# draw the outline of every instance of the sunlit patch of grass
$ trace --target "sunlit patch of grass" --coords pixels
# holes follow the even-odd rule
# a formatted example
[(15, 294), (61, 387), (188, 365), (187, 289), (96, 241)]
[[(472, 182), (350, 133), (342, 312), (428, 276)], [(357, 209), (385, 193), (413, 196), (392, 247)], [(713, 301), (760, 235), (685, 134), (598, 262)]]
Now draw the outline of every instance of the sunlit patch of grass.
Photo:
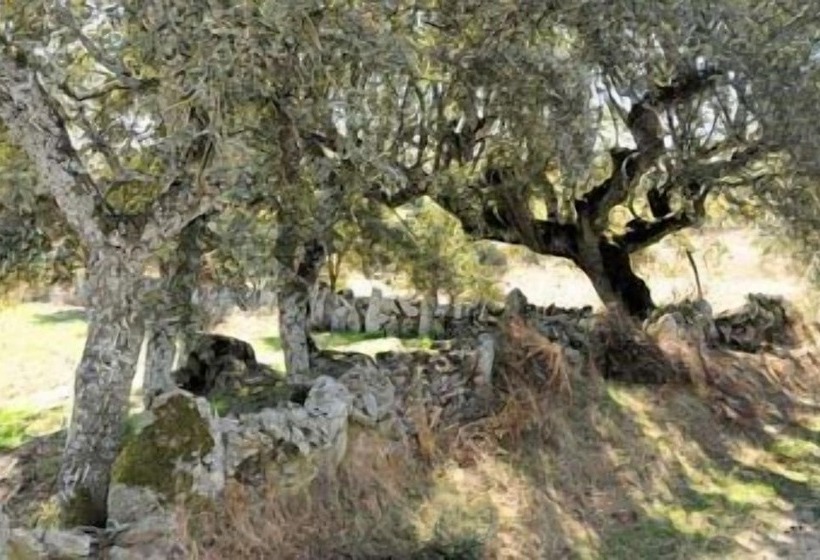
[(706, 552), (719, 552), (727, 546), (723, 541), (714, 541), (700, 531), (685, 527), (683, 531), (669, 519), (648, 517), (617, 531), (608, 532), (601, 541), (601, 557), (608, 560), (663, 559), (673, 559), (688, 560)]
[(39, 410), (16, 408), (6, 408), (0, 409), (0, 450), (13, 450), (32, 438), (52, 433), (57, 431), (65, 425), (65, 407), (56, 407), (51, 409)]
[(82, 354), (87, 328), (86, 323), (76, 308), (39, 303), (24, 303), (0, 309), (0, 332), (7, 334), (0, 338), (0, 355), (4, 357), (0, 369), (0, 406), (28, 404), (36, 405), (33, 395), (71, 384), (76, 366)]
[(820, 463), (820, 447), (816, 443), (792, 437), (782, 436), (777, 439), (769, 446), (768, 451), (781, 461), (787, 462), (804, 461), (811, 460)]
[(433, 348), (434, 342), (433, 338), (425, 337), (420, 337), (418, 338), (410, 338), (402, 339), (402, 344), (405, 348), (412, 349), (429, 350)]

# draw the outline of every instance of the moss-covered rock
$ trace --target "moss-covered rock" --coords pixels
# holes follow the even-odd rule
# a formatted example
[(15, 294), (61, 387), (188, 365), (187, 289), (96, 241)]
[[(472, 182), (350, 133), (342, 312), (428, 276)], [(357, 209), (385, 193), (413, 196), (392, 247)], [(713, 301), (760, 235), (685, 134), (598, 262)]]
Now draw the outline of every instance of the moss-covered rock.
[(214, 448), (215, 441), (210, 429), (208, 417), (204, 416), (194, 399), (182, 393), (173, 393), (139, 419), (142, 426), (136, 426), (128, 436), (113, 468), (111, 482), (128, 486), (148, 487), (171, 502), (179, 492), (186, 492), (192, 488), (193, 480), (190, 467), (200, 464)]
[(276, 408), (290, 403), (303, 404), (306, 398), (309, 387), (293, 385), (280, 381), (266, 384), (244, 387), (239, 390), (223, 390), (209, 396), (208, 399), (220, 416), (251, 414), (262, 411), (267, 408)]

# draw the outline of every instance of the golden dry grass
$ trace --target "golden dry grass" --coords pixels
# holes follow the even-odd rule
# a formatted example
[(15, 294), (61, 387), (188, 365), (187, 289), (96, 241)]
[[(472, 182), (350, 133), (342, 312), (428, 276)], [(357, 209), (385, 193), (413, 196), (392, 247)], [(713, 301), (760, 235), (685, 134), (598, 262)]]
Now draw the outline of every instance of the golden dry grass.
[[(595, 370), (571, 366), (562, 350), (522, 322), (514, 322), (504, 335), (507, 344), (495, 389), (503, 398), (495, 415), (458, 426), (439, 425), (424, 408), (416, 412), (422, 436), (399, 442), (365, 429), (351, 432), (350, 448), (337, 475), (323, 478), (301, 493), (287, 496), (270, 489), (261, 495), (235, 486), (224, 512), (198, 519), (199, 530), (214, 538), (194, 540), (199, 558), (565, 558), (614, 559), (775, 558), (786, 547), (795, 558), (813, 558), (820, 541), (784, 531), (819, 503), (820, 435), (817, 413), (805, 399), (820, 387), (817, 374), (783, 357), (721, 354), (706, 356), (715, 376), (653, 386), (607, 381)], [(722, 406), (734, 411), (742, 397), (753, 404), (748, 421), (724, 412)]]

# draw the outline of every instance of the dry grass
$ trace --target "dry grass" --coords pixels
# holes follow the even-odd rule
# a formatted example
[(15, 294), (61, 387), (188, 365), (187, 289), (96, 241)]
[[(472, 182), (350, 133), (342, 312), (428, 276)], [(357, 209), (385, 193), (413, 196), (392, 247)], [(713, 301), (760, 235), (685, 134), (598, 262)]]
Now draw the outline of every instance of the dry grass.
[(272, 484), (264, 488), (252, 488), (234, 484), (230, 485), (219, 511), (203, 512), (183, 520), (185, 529), (193, 538), (192, 549), (196, 558), (211, 559), (234, 558), (372, 558), (399, 553), (411, 554), (417, 547), (414, 530), (410, 524), (413, 512), (413, 493), (424, 486), (421, 482), (427, 475), (424, 468), (418, 464), (410, 448), (388, 440), (373, 431), (351, 429), (348, 452), (337, 472), (323, 474), (307, 488), (291, 493), (283, 493)]
[[(820, 528), (820, 414), (816, 401), (820, 391), (817, 329), (801, 321), (797, 326), (799, 347), (780, 354), (742, 354), (703, 348), (695, 339), (653, 340), (625, 318), (613, 313), (600, 318), (598, 355), (586, 365), (521, 323), (509, 325), (504, 363), (494, 388), (502, 400), (494, 416), (458, 426), (442, 425), (434, 410), (419, 406), (413, 419), (421, 429), (417, 437), (403, 442), (369, 430), (351, 429), (347, 455), (337, 473), (327, 473), (307, 488), (294, 493), (233, 485), (217, 509), (178, 511), (179, 536), (188, 542), (194, 559), (282, 558), (457, 558), (636, 559), (777, 558), (820, 559), (820, 540), (812, 537)], [(4, 399), (10, 400), (48, 388), (69, 387), (74, 364), (80, 355), (84, 322), (55, 314), (62, 321), (42, 322), (36, 319), (62, 310), (53, 306), (29, 304), (0, 312), (0, 327), (20, 335), (0, 341), (6, 357), (0, 371)], [(35, 503), (42, 497), (24, 490), (48, 488), (60, 447), (31, 442), (0, 458), (13, 467), (9, 480), (23, 484), (15, 512), (35, 517), (44, 515)], [(730, 307), (747, 291), (764, 291), (783, 282), (773, 274), (758, 272), (757, 285), (741, 284), (752, 264), (734, 265), (737, 276), (716, 272), (700, 270), (715, 309)], [(542, 267), (525, 291), (564, 304), (587, 303), (586, 279), (564, 274), (556, 285), (553, 271)], [(264, 340), (275, 333), (273, 317), (234, 317), (219, 329), (252, 341), (266, 359)], [(672, 292), (653, 283), (652, 289), (663, 301)], [(679, 285), (691, 285), (687, 268)], [(651, 386), (625, 381), (656, 380)], [(786, 531), (792, 524), (802, 531)]]
[[(397, 441), (368, 430), (353, 429), (348, 453), (338, 473), (325, 476), (297, 495), (232, 487), (224, 511), (198, 516), (193, 535), (198, 558), (549, 558), (664, 559), (776, 557), (785, 545), (798, 558), (813, 558), (815, 541), (783, 532), (819, 496), (808, 487), (820, 483), (820, 434), (816, 412), (801, 399), (820, 388), (816, 374), (800, 369), (809, 363), (771, 356), (721, 353), (705, 356), (713, 377), (674, 378), (681, 382), (650, 386), (605, 380), (599, 371), (578, 365), (573, 357), (519, 320), (505, 329), (506, 347), (494, 390), (503, 398), (500, 408), (490, 417), (457, 426), (442, 425), (427, 408), (416, 411), (421, 434), (413, 440)], [(755, 405), (750, 423), (721, 409), (735, 410), (743, 399)], [(680, 376), (685, 360), (661, 359), (654, 353), (648, 362), (659, 368), (677, 360)], [(609, 317), (601, 324), (623, 329), (623, 318)], [(780, 419), (776, 432), (770, 423)]]

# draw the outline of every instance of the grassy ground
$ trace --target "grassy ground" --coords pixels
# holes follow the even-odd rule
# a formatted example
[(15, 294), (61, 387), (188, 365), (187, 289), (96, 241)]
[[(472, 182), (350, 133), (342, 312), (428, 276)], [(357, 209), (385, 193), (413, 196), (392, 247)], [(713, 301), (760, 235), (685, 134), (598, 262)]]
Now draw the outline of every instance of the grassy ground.
[[(423, 542), (452, 558), (604, 558), (608, 559), (775, 558), (820, 558), (816, 533), (820, 516), (820, 412), (803, 403), (790, 424), (773, 431), (750, 431), (719, 423), (703, 400), (687, 389), (652, 389), (595, 381), (574, 390), (571, 400), (553, 400), (550, 413), (531, 426), (526, 419), (508, 417), (496, 430), (504, 432), (500, 445), (489, 449), (466, 436), (460, 447), (471, 457), (447, 456), (455, 447), (447, 445), (430, 465), (409, 458), (401, 470), (369, 463), (351, 454), (342, 476), (347, 489), (337, 489), (338, 507), (354, 512), (354, 525), (314, 534), (313, 545), (370, 542), (374, 552)], [(66, 401), (53, 406), (42, 396), (65, 382), (81, 350), (82, 320), (68, 309), (51, 309), (38, 303), (0, 312), (0, 322), (31, 337), (27, 342), (17, 341), (18, 355), (5, 362), (15, 364), (16, 372), (38, 368), (37, 376), (4, 375), (9, 391), (0, 412), (0, 478), (19, 479), (12, 471), (25, 471), (22, 491), (32, 493), (12, 508), (32, 521), (49, 517), (48, 495), (59, 456), (59, 439), (43, 437), (62, 427)], [(277, 340), (264, 336), (273, 317), (233, 318), (221, 330), (235, 333), (242, 323), (248, 324), (246, 335), (264, 358), (277, 357)], [(322, 345), (355, 347), (373, 351), (412, 345), (412, 341), (374, 340), (356, 335), (322, 338)], [(383, 456), (383, 443), (364, 433), (352, 436), (352, 448), (363, 455)], [(275, 534), (248, 521), (257, 543), (273, 543)], [(279, 531), (299, 517), (280, 510)], [(351, 488), (364, 488), (373, 498), (345, 497)], [(233, 507), (255, 511), (240, 499)], [(65, 364), (60, 375), (55, 364)], [(321, 526), (334, 527), (332, 519)], [(334, 511), (323, 507), (324, 516)]]
[[(698, 394), (686, 388), (649, 389), (589, 379), (575, 386), (571, 396), (530, 395), (519, 402), (512, 400), (495, 424), (461, 428), (440, 443), (435, 458), (423, 461), (400, 450), (391, 455), (391, 443), (368, 431), (351, 433), (350, 452), (336, 480), (312, 489), (295, 504), (269, 499), (262, 511), (237, 489), (213, 533), (222, 535), (227, 552), (210, 547), (211, 558), (265, 557), (261, 550), (279, 550), (278, 558), (292, 557), (282, 542), (306, 550), (368, 550), (379, 555), (426, 544), (429, 558), (599, 558), (603, 559), (784, 558), (820, 559), (820, 414), (809, 389), (797, 395), (790, 423), (748, 429), (721, 422)], [(22, 522), (47, 521), (53, 509), (48, 499), (59, 458), (61, 435), (70, 403), (72, 373), (81, 355), (86, 326), (80, 309), (32, 302), (0, 310), (0, 470), (0, 498)], [(721, 272), (703, 267), (714, 306), (719, 309), (732, 306), (734, 297), (750, 291), (773, 291), (778, 285), (793, 297), (800, 297), (794, 282), (777, 275), (758, 253), (742, 256)], [(260, 360), (281, 368), (281, 351), (272, 315), (234, 314), (216, 330), (251, 341)], [(517, 278), (533, 301), (568, 305), (589, 303), (588, 295), (568, 281), (566, 296), (544, 292), (545, 278), (529, 269)], [(368, 352), (411, 347), (415, 342), (353, 335), (322, 335), (318, 343), (325, 347), (346, 347)], [(677, 269), (665, 289), (656, 279), (651, 287), (667, 300), (690, 283), (689, 271)], [(659, 262), (641, 265), (662, 271)], [(533, 399), (544, 407), (533, 412)]]

